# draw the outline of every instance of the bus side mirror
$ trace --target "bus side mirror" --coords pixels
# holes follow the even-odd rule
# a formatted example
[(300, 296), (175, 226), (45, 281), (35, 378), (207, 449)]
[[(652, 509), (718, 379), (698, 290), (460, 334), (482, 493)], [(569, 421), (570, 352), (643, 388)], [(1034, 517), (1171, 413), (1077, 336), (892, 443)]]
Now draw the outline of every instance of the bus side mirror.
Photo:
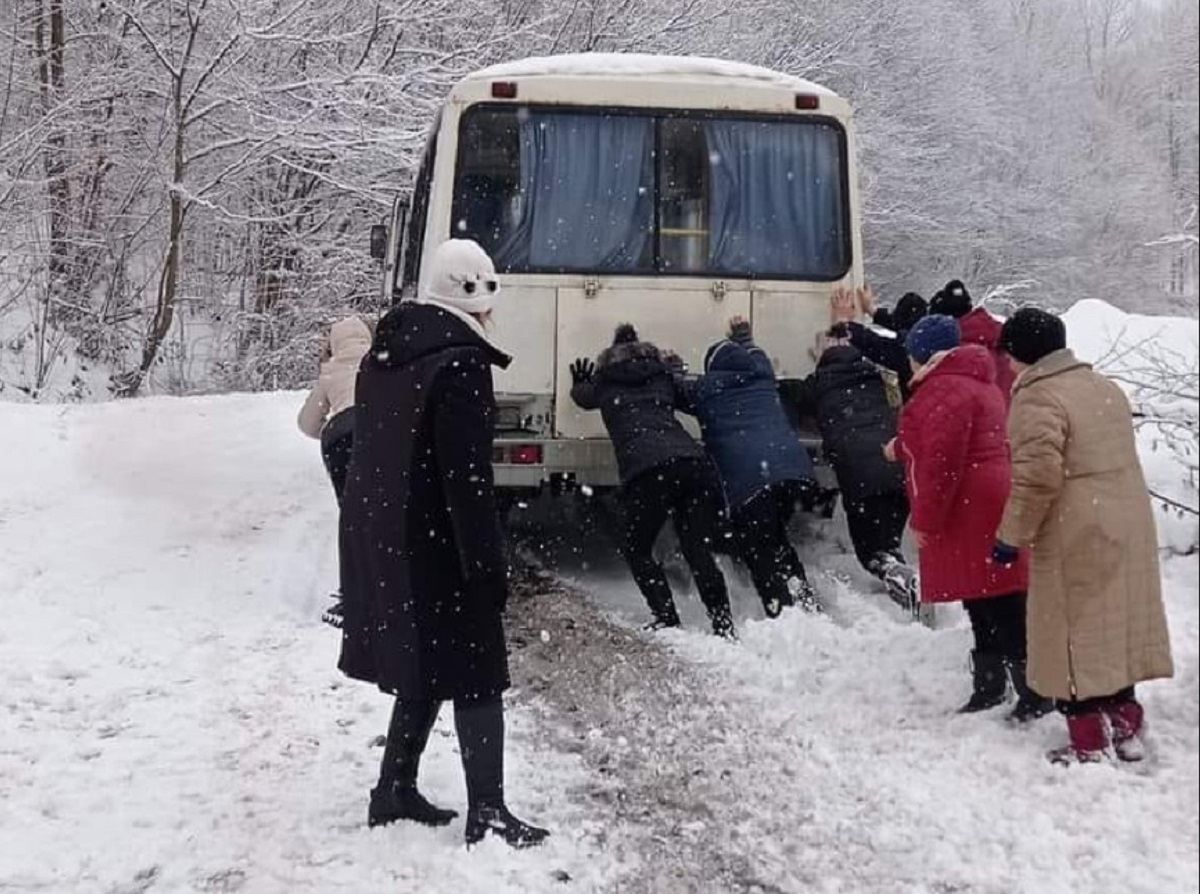
[(387, 227), (382, 224), (376, 224), (371, 227), (370, 234), (370, 241), (369, 250), (371, 258), (377, 260), (385, 260), (387, 253), (387, 240), (388, 234)]

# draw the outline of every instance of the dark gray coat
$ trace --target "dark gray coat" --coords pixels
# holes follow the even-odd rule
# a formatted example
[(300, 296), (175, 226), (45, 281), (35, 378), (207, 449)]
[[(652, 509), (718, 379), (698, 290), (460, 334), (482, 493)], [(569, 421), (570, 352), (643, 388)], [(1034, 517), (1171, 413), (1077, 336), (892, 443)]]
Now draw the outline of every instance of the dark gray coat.
[(614, 344), (599, 354), (594, 380), (573, 385), (571, 397), (584, 410), (599, 409), (615, 450), (621, 481), (625, 484), (644, 473), (676, 459), (705, 457), (703, 449), (687, 432), (676, 417), (676, 391), (673, 376), (657, 347), (647, 342), (636, 341)]
[(507, 596), (506, 569), (493, 489), (492, 445), (495, 410), (491, 365), (506, 366), (509, 360), (462, 319), (437, 305), (405, 302), (382, 318), (371, 350), (363, 360), (357, 380), (354, 448), (341, 518), (341, 567), (345, 614), (340, 669), (353, 678), (375, 683), (383, 690), (410, 699), (469, 699), (496, 696), (510, 684), (501, 615)]

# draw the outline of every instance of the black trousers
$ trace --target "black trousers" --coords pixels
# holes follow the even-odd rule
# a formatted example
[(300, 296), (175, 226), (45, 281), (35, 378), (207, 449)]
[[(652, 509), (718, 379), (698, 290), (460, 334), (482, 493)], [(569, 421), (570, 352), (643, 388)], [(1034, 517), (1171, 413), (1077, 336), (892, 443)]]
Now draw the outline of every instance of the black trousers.
[(722, 488), (714, 468), (707, 460), (686, 458), (672, 461), (639, 475), (624, 485), (620, 497), (623, 514), (623, 553), (639, 588), (655, 619), (678, 624), (678, 616), (665, 572), (652, 554), (655, 541), (668, 520), (673, 522), (682, 553), (691, 571), (701, 598), (711, 618), (729, 617), (730, 609), (725, 581), (712, 553), (721, 533), (721, 519), (724, 504)]
[(1106, 707), (1116, 703), (1136, 701), (1135, 687), (1131, 686), (1111, 695), (1071, 701), (1058, 700), (1056, 704), (1060, 712), (1067, 716), (1078, 716), (1100, 712)]
[(1024, 662), (1027, 654), (1026, 627), (1026, 596), (1023, 592), (1006, 595), (973, 599), (964, 601), (964, 607), (970, 619), (975, 639), (975, 650), (980, 653), (996, 654), (1011, 662)]
[(909, 507), (906, 494), (902, 491), (854, 498), (844, 496), (843, 503), (851, 539), (856, 556), (861, 565), (869, 570), (872, 559), (880, 553), (890, 554), (903, 561), (900, 549), (904, 530), (909, 514)]
[(323, 462), (333, 487), (339, 508), (341, 507), (353, 448), (353, 430), (327, 439), (323, 434), (321, 441), (321, 450)]
[[(342, 506), (348, 472), (352, 456), (354, 408), (350, 408), (339, 413), (327, 422), (322, 432), (321, 441), (321, 454), (324, 465), (334, 490), (339, 512)], [(345, 592), (339, 584), (338, 594)]]
[(802, 490), (800, 482), (781, 482), (762, 489), (743, 505), (736, 508), (731, 513), (732, 529), (740, 557), (749, 570), (756, 589), (765, 607), (773, 602), (780, 607), (793, 603), (787, 584), (789, 578), (807, 579), (804, 567), (790, 540), (788, 526)]
[(354, 425), (347, 425), (343, 417), (355, 411), (353, 407), (339, 413), (330, 420), (320, 435), (320, 457), (325, 464), (325, 472), (329, 472), (329, 479), (334, 488), (338, 509), (342, 504), (342, 494), (346, 492), (346, 474), (350, 469), (350, 456), (354, 451)]
[[(504, 805), (503, 775), (504, 735), (503, 705), (499, 697), (482, 700), (456, 700), (454, 704), (455, 725), (467, 786), (469, 806), (499, 807)], [(403, 788), (416, 788), (419, 763), (440, 708), (440, 702), (397, 699), (394, 704), (380, 771), (380, 786), (398, 785)]]

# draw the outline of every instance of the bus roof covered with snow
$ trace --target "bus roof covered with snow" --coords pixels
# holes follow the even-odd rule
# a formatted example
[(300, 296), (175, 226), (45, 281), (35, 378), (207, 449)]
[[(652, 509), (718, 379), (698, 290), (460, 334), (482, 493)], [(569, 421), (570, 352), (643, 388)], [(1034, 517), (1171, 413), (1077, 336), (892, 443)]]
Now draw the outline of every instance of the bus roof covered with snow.
[(861, 282), (861, 245), (852, 112), (847, 102), (821, 85), (758, 67), (701, 58), (588, 54), (529, 59), (487, 68), (464, 79), (449, 94), (431, 134), (412, 194), (397, 202), (386, 240), (376, 247), (385, 257), (384, 299), (394, 300), (418, 287), (424, 259), (446, 237), (473, 238), (491, 254), (502, 276), (505, 297), (495, 316), (495, 337), (516, 359), (495, 377), (500, 416), (496, 455), (499, 486), (539, 487), (543, 482), (615, 485), (616, 469), (598, 414), (581, 412), (571, 403), (569, 364), (577, 356), (596, 356), (620, 322), (632, 322), (644, 338), (677, 352), (695, 370), (732, 315), (748, 317), (781, 378), (801, 377), (812, 369), (815, 336), (827, 326), (830, 287)]

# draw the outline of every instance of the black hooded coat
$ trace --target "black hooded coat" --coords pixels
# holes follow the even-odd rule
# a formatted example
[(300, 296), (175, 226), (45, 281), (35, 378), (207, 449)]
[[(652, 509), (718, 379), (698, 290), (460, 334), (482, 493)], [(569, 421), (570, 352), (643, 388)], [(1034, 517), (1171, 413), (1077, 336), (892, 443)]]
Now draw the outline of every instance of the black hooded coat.
[(345, 617), (339, 668), (353, 678), (375, 683), (384, 691), (412, 700), (483, 699), (494, 697), (510, 685), (501, 615), (507, 598), (506, 566), (493, 487), (492, 448), (495, 413), (491, 366), (506, 367), (510, 359), (490, 343), (465, 317), (433, 303), (403, 302), (382, 317), (371, 351), (364, 357), (356, 383), (355, 438), (340, 524), (341, 578)]

